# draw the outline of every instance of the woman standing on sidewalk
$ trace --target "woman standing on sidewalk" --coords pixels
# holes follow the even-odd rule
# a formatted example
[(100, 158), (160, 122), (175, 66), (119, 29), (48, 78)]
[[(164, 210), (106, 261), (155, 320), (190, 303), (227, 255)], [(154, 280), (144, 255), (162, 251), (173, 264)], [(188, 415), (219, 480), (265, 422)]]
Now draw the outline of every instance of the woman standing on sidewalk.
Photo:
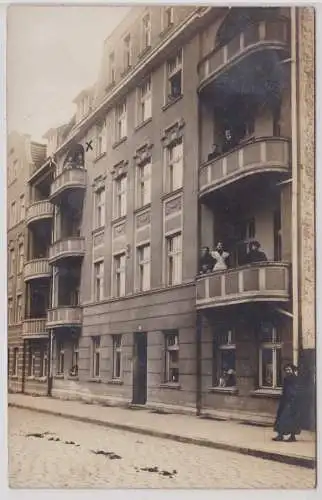
[(274, 429), (277, 433), (277, 436), (272, 440), (277, 441), (283, 441), (284, 436), (289, 435), (288, 442), (292, 442), (296, 441), (295, 435), (300, 434), (301, 430), (300, 423), (300, 406), (299, 402), (297, 368), (291, 364), (287, 364), (284, 368), (285, 375), (283, 383), (283, 389), (277, 412), (276, 421), (275, 419)]

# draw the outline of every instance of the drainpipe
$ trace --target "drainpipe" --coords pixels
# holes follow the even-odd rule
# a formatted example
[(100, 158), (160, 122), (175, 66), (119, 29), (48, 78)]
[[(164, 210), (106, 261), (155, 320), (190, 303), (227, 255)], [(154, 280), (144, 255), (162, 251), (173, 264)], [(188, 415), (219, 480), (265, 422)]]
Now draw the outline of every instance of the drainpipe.
[(51, 397), (52, 396), (53, 376), (53, 330), (51, 329), (50, 331), (48, 347), (48, 357), (49, 361), (48, 366), (48, 381), (47, 392), (47, 396)]
[(297, 7), (291, 7), (291, 57), (292, 61), (291, 66), (291, 110), (292, 142), (292, 286), (293, 308), (293, 364), (298, 365), (299, 353), (299, 326), (300, 322), (299, 313), (300, 315), (299, 306), (299, 233), (298, 223), (299, 221), (299, 197), (298, 186), (299, 178), (298, 169), (299, 165), (298, 150), (298, 88), (297, 84), (298, 62), (298, 51), (297, 36), (298, 32), (297, 11)]

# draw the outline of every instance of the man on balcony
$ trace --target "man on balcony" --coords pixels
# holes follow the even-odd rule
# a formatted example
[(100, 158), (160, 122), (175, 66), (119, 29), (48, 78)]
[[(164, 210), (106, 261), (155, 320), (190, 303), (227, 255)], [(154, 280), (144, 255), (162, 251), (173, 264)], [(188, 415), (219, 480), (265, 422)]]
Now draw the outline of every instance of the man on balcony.
[(246, 263), (251, 264), (249, 263), (263, 262), (267, 261), (267, 257), (265, 253), (264, 252), (260, 250), (260, 244), (258, 241), (254, 240), (249, 243), (249, 251), (247, 254), (246, 259)]

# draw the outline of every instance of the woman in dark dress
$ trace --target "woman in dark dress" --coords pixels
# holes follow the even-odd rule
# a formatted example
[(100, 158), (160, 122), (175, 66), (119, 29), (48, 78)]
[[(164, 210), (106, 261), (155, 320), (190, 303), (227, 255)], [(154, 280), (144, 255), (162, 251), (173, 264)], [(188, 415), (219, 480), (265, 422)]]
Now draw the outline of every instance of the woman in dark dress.
[(272, 440), (277, 441), (283, 441), (285, 435), (290, 435), (287, 442), (292, 442), (296, 441), (295, 435), (300, 434), (301, 430), (300, 423), (300, 415), (299, 408), (300, 410), (298, 387), (297, 369), (293, 364), (289, 364), (284, 367), (285, 375), (283, 385), (283, 389), (277, 412), (276, 421), (275, 419), (274, 429), (277, 433), (277, 436)]

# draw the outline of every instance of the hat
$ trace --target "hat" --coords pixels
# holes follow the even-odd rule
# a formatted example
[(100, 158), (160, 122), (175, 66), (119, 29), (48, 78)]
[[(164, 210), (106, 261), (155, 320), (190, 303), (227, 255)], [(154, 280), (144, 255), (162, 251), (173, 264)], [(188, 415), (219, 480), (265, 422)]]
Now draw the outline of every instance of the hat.
[(253, 245), (257, 248), (259, 248), (261, 246), (259, 242), (257, 240), (253, 240), (250, 242), (250, 246)]

